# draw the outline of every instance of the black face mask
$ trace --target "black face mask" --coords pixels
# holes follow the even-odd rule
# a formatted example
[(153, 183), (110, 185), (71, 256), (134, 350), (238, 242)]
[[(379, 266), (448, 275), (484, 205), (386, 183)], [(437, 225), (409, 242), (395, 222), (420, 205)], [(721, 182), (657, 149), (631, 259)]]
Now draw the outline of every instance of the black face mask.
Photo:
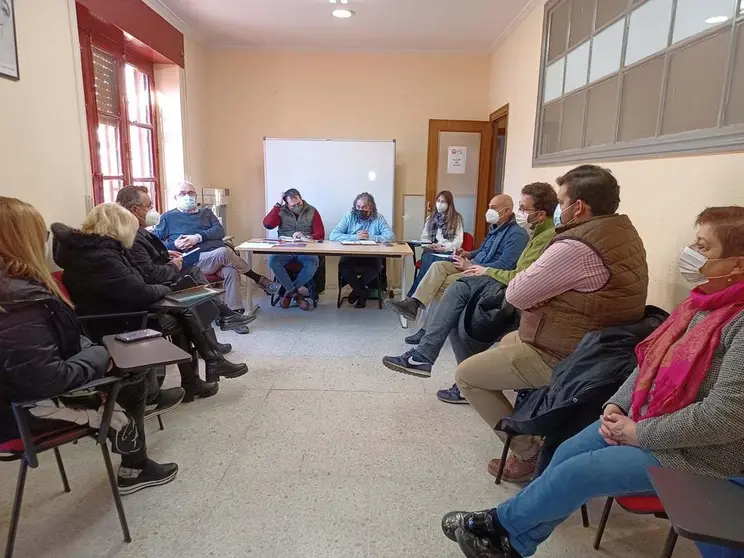
[(357, 209), (355, 207), (354, 211), (354, 215), (358, 218), (362, 220), (368, 220), (370, 216), (370, 211)]

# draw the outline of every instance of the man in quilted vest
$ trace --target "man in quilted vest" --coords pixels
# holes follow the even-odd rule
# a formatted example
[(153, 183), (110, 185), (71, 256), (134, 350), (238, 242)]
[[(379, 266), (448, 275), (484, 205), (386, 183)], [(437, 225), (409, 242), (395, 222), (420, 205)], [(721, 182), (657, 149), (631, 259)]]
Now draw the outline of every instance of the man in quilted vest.
[[(280, 200), (265, 217), (263, 223), (266, 229), (271, 230), (278, 228), (279, 238), (298, 240), (324, 240), (325, 234), (323, 222), (317, 209), (304, 201), (298, 190), (292, 188), (283, 193)], [(319, 257), (312, 255), (284, 254), (274, 254), (269, 257), (269, 265), (276, 278), (284, 289), (284, 295), (279, 303), (282, 308), (288, 308), (293, 298), (302, 310), (310, 310), (312, 307), (306, 298), (309, 294), (308, 283), (314, 278), (319, 266)], [(293, 280), (287, 269), (289, 265), (299, 269)]]
[[(492, 429), (512, 408), (502, 391), (533, 388), (549, 384), (552, 367), (571, 354), (585, 333), (608, 327), (634, 323), (644, 316), (648, 284), (648, 271), (643, 243), (628, 216), (616, 214), (620, 202), (618, 182), (609, 170), (593, 165), (581, 165), (557, 179), (559, 204), (555, 212), (556, 235), (540, 258), (510, 282), (506, 294), (507, 301), (522, 312), (519, 330), (506, 336), (494, 348), (469, 358), (458, 366), (456, 377), (460, 391)], [(533, 476), (540, 447), (538, 441), (530, 437), (517, 437), (511, 442), (513, 453), (507, 462), (503, 479), (512, 482), (526, 482)], [(500, 460), (491, 460), (488, 471), (495, 475)]]

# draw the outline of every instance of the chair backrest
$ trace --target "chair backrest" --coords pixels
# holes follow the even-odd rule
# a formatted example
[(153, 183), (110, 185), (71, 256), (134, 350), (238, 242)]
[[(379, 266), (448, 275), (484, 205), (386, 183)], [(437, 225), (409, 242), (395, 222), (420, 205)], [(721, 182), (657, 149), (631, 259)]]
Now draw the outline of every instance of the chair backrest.
[(462, 249), (465, 251), (471, 251), (475, 248), (475, 243), (473, 235), (464, 231), (463, 238), (463, 242)]
[(66, 296), (69, 301), (70, 297), (69, 293), (63, 282), (63, 271), (55, 271), (51, 273), (52, 277), (60, 290), (62, 294)]

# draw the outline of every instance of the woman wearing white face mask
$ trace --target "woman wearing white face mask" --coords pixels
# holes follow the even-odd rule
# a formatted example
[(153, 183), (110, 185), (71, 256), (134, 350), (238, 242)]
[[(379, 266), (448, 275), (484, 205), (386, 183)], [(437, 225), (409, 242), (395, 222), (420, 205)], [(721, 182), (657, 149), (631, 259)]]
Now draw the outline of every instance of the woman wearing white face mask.
[(531, 556), (557, 525), (593, 497), (654, 494), (647, 472), (650, 466), (661, 466), (721, 478), (741, 476), (744, 468), (744, 264), (744, 207), (709, 207), (698, 216), (696, 241), (681, 252), (679, 270), (695, 289), (651, 336), (637, 346), (638, 367), (606, 405), (599, 420), (560, 446), (546, 470), (527, 489), (496, 508), (481, 512), (451, 512), (441, 522), (445, 535), (457, 541), (467, 556), (512, 557)]
[(425, 246), (421, 261), (421, 267), (418, 272), (415, 280), (408, 294), (409, 298), (415, 292), (419, 283), (433, 263), (442, 260), (433, 253), (454, 253), (462, 247), (464, 235), (462, 216), (456, 210), (452, 193), (448, 191), (442, 191), (437, 194), (436, 201), (436, 210), (426, 221), (420, 240), (424, 242), (431, 242), (432, 244)]

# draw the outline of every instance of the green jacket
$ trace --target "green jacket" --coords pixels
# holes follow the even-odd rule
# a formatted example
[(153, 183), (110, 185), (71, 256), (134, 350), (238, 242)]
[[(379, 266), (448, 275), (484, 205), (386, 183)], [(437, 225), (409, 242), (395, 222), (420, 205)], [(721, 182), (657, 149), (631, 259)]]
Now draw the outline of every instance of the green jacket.
[(532, 238), (518, 259), (515, 270), (508, 270), (489, 268), (486, 269), (486, 274), (492, 278), (506, 285), (518, 274), (532, 265), (543, 253), (555, 235), (555, 226), (552, 218), (548, 218), (537, 226), (534, 230)]

